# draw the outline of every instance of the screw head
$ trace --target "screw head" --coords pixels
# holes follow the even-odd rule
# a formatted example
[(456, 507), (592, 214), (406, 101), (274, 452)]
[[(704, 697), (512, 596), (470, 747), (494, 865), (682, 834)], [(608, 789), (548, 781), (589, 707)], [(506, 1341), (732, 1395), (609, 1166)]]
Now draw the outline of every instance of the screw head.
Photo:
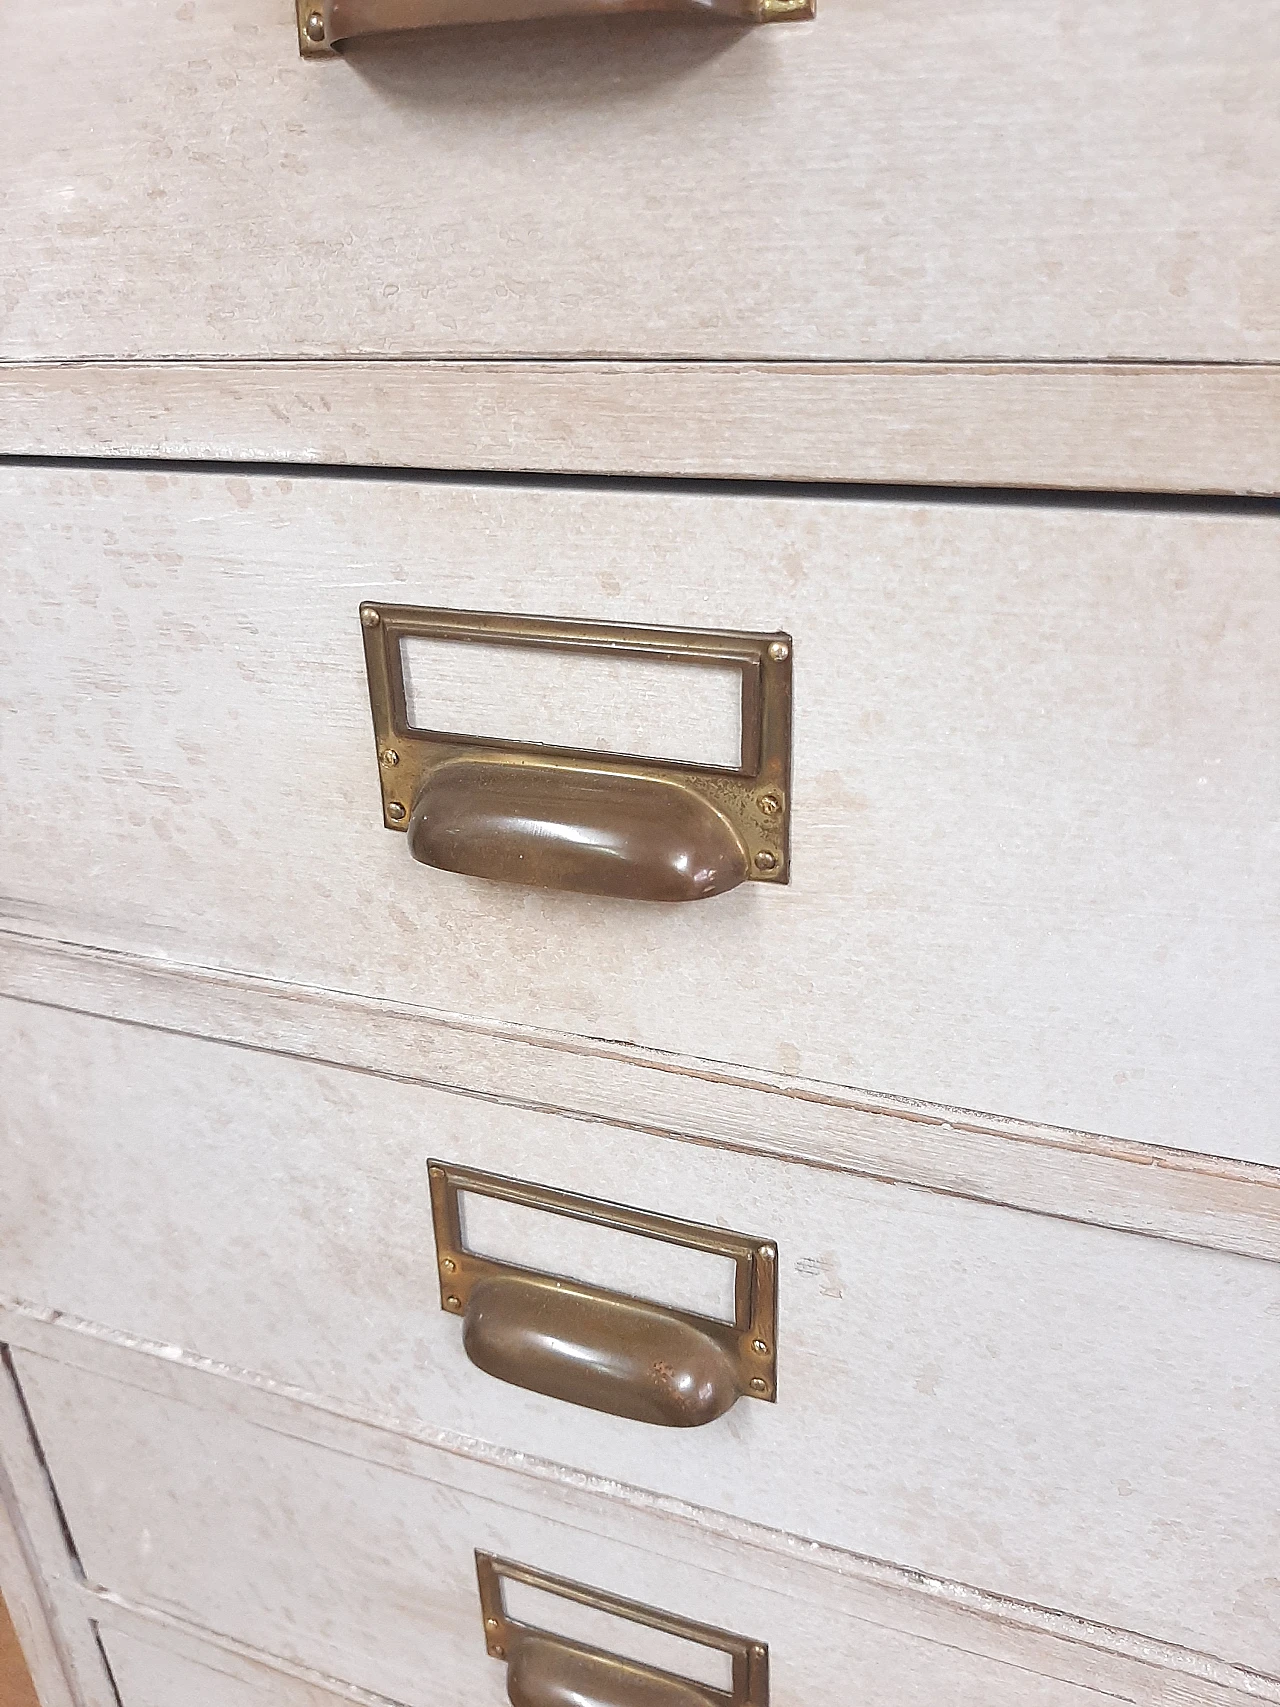
[(763, 1377), (755, 1377), (750, 1380), (749, 1385), (750, 1390), (757, 1393), (762, 1393), (768, 1391), (768, 1383)]
[(778, 862), (776, 855), (767, 850), (763, 850), (756, 854), (754, 863), (759, 870), (765, 872), (773, 871), (777, 868)]
[(776, 1245), (766, 1244), (757, 1248), (757, 1253), (759, 1257), (767, 1261), (771, 1261), (776, 1259), (777, 1253)]
[(394, 767), (401, 761), (398, 752), (393, 749), (386, 749), (382, 755), (382, 762), (389, 767)]
[(489, 1649), (492, 1656), (498, 1659), (505, 1659), (505, 1649), (500, 1645), (495, 1644)]
[(325, 33), (323, 14), (316, 9), (308, 15), (305, 22), (305, 32), (309, 40), (316, 43), (323, 42)]
[(451, 1258), (444, 1258), (441, 1265), (443, 1271), (450, 1274), (455, 1272), (457, 1266), (455, 1261)]
[[(377, 627), (381, 621), (380, 613), (376, 609), (367, 606), (361, 608), (361, 621), (365, 627)], [(323, 34), (323, 23), (321, 19), (321, 29)], [(320, 14), (313, 14), (317, 18)]]
[(400, 801), (390, 801), (386, 807), (386, 816), (394, 822), (399, 822), (405, 819), (407, 812), (405, 807)]
[(451, 1309), (456, 1309), (460, 1308), (460, 1298), (456, 1295), (451, 1294), (446, 1297), (445, 1302), (447, 1307)]
[(789, 655), (789, 647), (785, 642), (775, 641), (770, 644), (767, 650), (769, 658), (776, 662), (785, 661)]
[(768, 1344), (763, 1340), (758, 1338), (753, 1340), (752, 1345), (752, 1350), (758, 1355), (765, 1355), (768, 1351)]
[(779, 797), (775, 794), (765, 794), (760, 797), (757, 803), (761, 812), (767, 816), (773, 816), (781, 811), (782, 803)]
[(485, 1622), (485, 1628), (492, 1631), (499, 1629), (499, 1623), (498, 1619), (490, 1617)]

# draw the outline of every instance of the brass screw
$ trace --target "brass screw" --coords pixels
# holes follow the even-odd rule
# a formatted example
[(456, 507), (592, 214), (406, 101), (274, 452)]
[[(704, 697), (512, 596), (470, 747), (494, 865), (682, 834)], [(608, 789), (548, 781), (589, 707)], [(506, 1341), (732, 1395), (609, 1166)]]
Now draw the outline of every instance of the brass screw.
[(388, 749), (383, 752), (382, 759), (384, 764), (388, 766), (396, 766), (400, 762), (398, 752), (392, 749)]
[(778, 861), (776, 856), (767, 850), (763, 850), (755, 855), (755, 864), (758, 869), (765, 872), (772, 871), (777, 867)]
[(493, 1617), (486, 1619), (485, 1624), (487, 1629), (493, 1631), (499, 1628), (499, 1620)]
[(789, 647), (783, 641), (775, 641), (768, 646), (768, 657), (775, 662), (785, 661), (789, 655)]
[(765, 794), (759, 798), (758, 805), (761, 812), (767, 816), (773, 816), (781, 811), (782, 804), (780, 798), (775, 794)]
[(755, 1377), (750, 1380), (749, 1385), (752, 1392), (762, 1393), (768, 1391), (768, 1383), (763, 1377)]
[(325, 33), (323, 14), (317, 10), (310, 13), (305, 21), (305, 32), (309, 40), (316, 43), (323, 42)]
[(765, 1355), (768, 1351), (768, 1344), (763, 1340), (758, 1338), (752, 1341), (752, 1350), (759, 1355)]
[(490, 1650), (493, 1657), (500, 1659), (505, 1658), (505, 1649), (500, 1645), (493, 1645)]
[(363, 625), (369, 627), (375, 627), (379, 625), (381, 620), (380, 613), (372, 607), (362, 607), (361, 618)]
[(398, 801), (392, 801), (387, 804), (386, 811), (387, 817), (396, 822), (402, 821), (406, 816), (406, 807)]
[(458, 1296), (451, 1294), (446, 1297), (446, 1306), (451, 1309), (456, 1309), (460, 1308), (460, 1300)]
[(442, 1262), (441, 1266), (444, 1272), (451, 1274), (456, 1271), (456, 1262), (451, 1258), (445, 1258)]
[(777, 1254), (776, 1247), (770, 1244), (759, 1246), (757, 1253), (763, 1260), (770, 1261), (776, 1258)]

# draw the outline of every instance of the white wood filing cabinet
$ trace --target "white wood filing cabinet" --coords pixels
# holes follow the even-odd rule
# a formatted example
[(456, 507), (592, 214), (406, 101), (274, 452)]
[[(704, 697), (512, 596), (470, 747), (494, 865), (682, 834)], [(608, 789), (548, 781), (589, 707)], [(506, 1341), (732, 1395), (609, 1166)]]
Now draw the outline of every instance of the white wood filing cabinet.
[(7, 0), (0, 281), (0, 1579), (45, 1707), (1106, 1707), (1243, 1707), (1280, 1698), (1280, 8), (1238, 0), (719, 0), (646, 8), (616, 0)]

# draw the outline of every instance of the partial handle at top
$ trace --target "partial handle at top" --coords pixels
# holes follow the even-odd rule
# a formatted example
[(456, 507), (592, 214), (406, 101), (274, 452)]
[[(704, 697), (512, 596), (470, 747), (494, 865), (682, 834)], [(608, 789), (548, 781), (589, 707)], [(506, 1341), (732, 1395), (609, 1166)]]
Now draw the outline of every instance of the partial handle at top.
[(635, 12), (663, 12), (702, 16), (744, 25), (813, 18), (817, 0), (296, 0), (301, 51), (306, 57), (331, 53), (338, 43), (363, 36), (454, 25), (520, 21), (546, 17), (601, 16)]

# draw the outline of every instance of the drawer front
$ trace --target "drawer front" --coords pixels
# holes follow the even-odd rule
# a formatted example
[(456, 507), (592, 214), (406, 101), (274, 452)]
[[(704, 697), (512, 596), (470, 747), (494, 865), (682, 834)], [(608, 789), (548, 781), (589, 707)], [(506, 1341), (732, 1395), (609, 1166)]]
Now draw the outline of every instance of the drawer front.
[(217, 7), (120, 0), (105, 24), (91, 0), (61, 0), (59, 31), (44, 29), (39, 7), (15, 7), (8, 47), (23, 71), (0, 112), (0, 154), (9, 168), (3, 357), (590, 355), (788, 359), (1273, 360), (1280, 356), (1276, 184), (1280, 176), (1280, 17), (1265, 0), (1044, 0), (1041, 5), (821, 0), (818, 19), (749, 31), (651, 18), (445, 32), (356, 43), (338, 61), (300, 61), (292, 0), (223, 0)]
[[(550, 489), (464, 483), (7, 469), (0, 479), (5, 535), (0, 694), (17, 731), (0, 756), (6, 848), (2, 917), (23, 931), (272, 977), (1053, 1124), (1262, 1161), (1280, 1161), (1280, 860), (1275, 843), (1280, 770), (1280, 518), (1270, 515)], [(793, 636), (794, 729), (790, 884), (754, 882), (696, 905), (661, 906), (537, 890), (428, 870), (384, 824), (358, 609), (360, 599)], [(601, 696), (550, 680), (538, 700), (505, 694), (515, 734), (589, 743)], [(700, 711), (664, 707), (677, 739), (703, 738)], [(490, 687), (500, 721), (505, 679)]]
[[(510, 1108), (350, 1072), (3, 1003), (0, 1053), (24, 1066), (6, 1094), (11, 1212), (0, 1231), (0, 1292), (283, 1384), (401, 1431), (446, 1431), (897, 1564), (1216, 1654), (1270, 1672), (1280, 1665), (1275, 1599), (1258, 1590), (1280, 1548), (1275, 1413), (1280, 1400), (1279, 1266), (775, 1160)], [(714, 1423), (675, 1431), (604, 1414), (495, 1380), (467, 1360), (461, 1321), (443, 1309), (426, 1169), (430, 1157), (771, 1241), (778, 1247), (777, 1403), (742, 1398)], [(570, 1222), (528, 1209), (477, 1224), (468, 1205), (473, 1248), (540, 1270), (678, 1306), (713, 1311), (723, 1274), (690, 1273), (683, 1251), (620, 1233), (604, 1253)]]
[[(249, 1663), (210, 1644), (185, 1639), (175, 1650), (173, 1633), (100, 1628), (99, 1635), (121, 1707), (337, 1707), (347, 1697), (303, 1682), (280, 1671)], [(119, 1618), (118, 1611), (107, 1614)]]
[[(965, 1707), (1087, 1707), (1107, 1694), (851, 1616), (841, 1605), (839, 1580), (798, 1560), (754, 1561), (723, 1540), (694, 1538), (682, 1522), (439, 1452), (418, 1451), (412, 1470), (390, 1469), (233, 1416), (20, 1353), (18, 1375), (86, 1577), (111, 1595), (332, 1679), (335, 1689), (363, 1689), (404, 1707), (434, 1707), (442, 1698), (493, 1707), (506, 1699), (505, 1665), (487, 1655), (477, 1589), (476, 1550), (747, 1638), (768, 1648), (769, 1707), (808, 1707), (853, 1698), (906, 1707), (944, 1696)], [(675, 1665), (712, 1686), (721, 1681), (716, 1655), (677, 1653), (655, 1631), (610, 1623), (583, 1627), (556, 1602), (539, 1601), (535, 1618), (560, 1635), (594, 1640), (643, 1664)]]

